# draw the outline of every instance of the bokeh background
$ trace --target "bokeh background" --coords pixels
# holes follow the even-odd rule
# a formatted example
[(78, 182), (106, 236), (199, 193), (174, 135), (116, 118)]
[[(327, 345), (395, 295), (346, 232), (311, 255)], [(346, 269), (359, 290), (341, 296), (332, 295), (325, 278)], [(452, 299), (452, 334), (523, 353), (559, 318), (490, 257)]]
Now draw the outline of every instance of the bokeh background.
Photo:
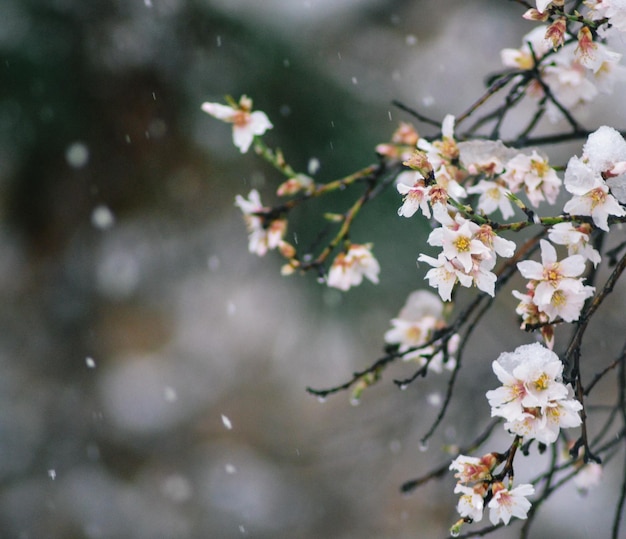
[[(435, 118), (462, 111), (482, 92), (485, 73), (499, 69), (499, 48), (519, 45), (521, 36), (531, 28), (511, 1), (326, 0), (2, 0), (0, 20), (0, 537), (25, 539), (384, 538), (444, 537), (456, 517), (452, 477), (404, 498), (399, 484), (450, 458), (441, 449), (446, 444), (462, 443), (487, 421), (489, 410), (483, 395), (495, 383), (488, 366), (497, 353), (525, 342), (507, 298), (469, 345), (466, 373), (447, 419), (426, 449), (418, 443), (437, 413), (447, 378), (432, 377), (400, 392), (390, 380), (411, 374), (411, 367), (398, 366), (354, 408), (345, 393), (319, 404), (304, 388), (334, 386), (381, 355), (383, 335), (410, 291), (423, 286), (423, 270), (414, 263), (427, 230), (424, 222), (396, 218), (399, 198), (390, 190), (357, 225), (358, 240), (372, 241), (383, 267), (381, 282), (342, 294), (319, 285), (312, 276), (280, 278), (278, 256), (260, 259), (248, 253), (245, 226), (232, 201), (256, 187), (268, 201), (281, 178), (250, 154), (241, 156), (231, 141), (230, 128), (200, 112), (200, 103), (248, 94), (276, 125), (265, 140), (282, 148), (291, 164), (303, 172), (312, 157), (321, 163), (316, 180), (329, 181), (374, 162), (374, 145), (387, 140), (405, 114), (390, 104), (395, 98)], [(610, 527), (607, 500), (595, 494), (581, 504), (570, 491), (545, 506), (535, 537), (596, 537)], [(609, 110), (615, 125), (625, 118), (623, 110), (608, 103), (587, 114), (595, 124)], [(310, 216), (304, 212), (293, 224), (306, 234)], [(532, 468), (518, 474), (529, 479)]]

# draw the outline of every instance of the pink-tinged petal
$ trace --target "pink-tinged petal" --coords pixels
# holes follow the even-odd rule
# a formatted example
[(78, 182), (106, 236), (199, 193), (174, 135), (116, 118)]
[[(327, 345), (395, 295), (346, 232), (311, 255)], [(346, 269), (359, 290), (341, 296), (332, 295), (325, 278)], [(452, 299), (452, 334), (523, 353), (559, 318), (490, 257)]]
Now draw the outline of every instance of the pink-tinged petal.
[(238, 114), (238, 111), (229, 106), (224, 105), (217, 103), (204, 102), (201, 106), (202, 110), (208, 114), (218, 119), (225, 121), (232, 121), (236, 114)]

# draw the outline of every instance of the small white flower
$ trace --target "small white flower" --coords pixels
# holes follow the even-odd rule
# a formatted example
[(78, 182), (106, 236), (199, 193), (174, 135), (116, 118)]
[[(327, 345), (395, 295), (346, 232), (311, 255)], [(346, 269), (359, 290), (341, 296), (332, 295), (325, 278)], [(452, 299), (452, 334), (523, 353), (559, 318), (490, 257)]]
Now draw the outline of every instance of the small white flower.
[(499, 210), (505, 220), (513, 216), (514, 212), (511, 202), (507, 196), (510, 192), (506, 187), (495, 181), (482, 180), (477, 184), (466, 189), (469, 194), (480, 194), (478, 202), (477, 209), (489, 215)]
[(457, 505), (457, 510), (461, 516), (470, 518), (475, 522), (482, 520), (483, 515), (484, 501), (483, 496), (479, 494), (472, 488), (457, 484), (454, 490), (455, 493), (462, 494)]
[(419, 208), (425, 217), (430, 218), (431, 214), (429, 204), (429, 195), (430, 187), (426, 186), (422, 175), (416, 171), (405, 171), (398, 175), (396, 182), (396, 187), (399, 193), (404, 195), (403, 205), (398, 210), (398, 215), (406, 217), (410, 217), (414, 215)]
[(555, 249), (547, 240), (540, 240), (542, 263), (530, 260), (518, 262), (517, 266), (522, 276), (528, 279), (546, 282), (555, 287), (562, 278), (576, 278), (584, 272), (585, 267), (584, 258), (580, 255), (572, 255), (560, 261), (557, 260), (557, 254)]
[(451, 301), (451, 294), (455, 284), (458, 280), (464, 287), (470, 287), (473, 281), (472, 277), (460, 271), (447, 259), (443, 253), (440, 253), (437, 259), (431, 257), (423, 254), (419, 255), (418, 260), (429, 264), (434, 267), (426, 273), (425, 279), (428, 279), (430, 287), (437, 288), (442, 301)]
[(577, 226), (569, 222), (554, 224), (549, 231), (548, 237), (553, 243), (566, 246), (568, 250), (569, 255), (579, 254), (587, 260), (590, 260), (596, 266), (601, 260), (599, 252), (592, 247), (590, 243), (590, 234), (591, 227), (585, 224)]
[(608, 217), (612, 215), (618, 217), (622, 217), (626, 215), (626, 211), (609, 191), (609, 187), (606, 184), (598, 186), (581, 196), (577, 195), (573, 196), (564, 206), (563, 210), (571, 215), (591, 216), (595, 225), (604, 231), (609, 231), (608, 221)]
[(249, 234), (249, 251), (263, 257), (269, 250), (277, 248), (280, 244), (287, 228), (287, 221), (284, 219), (275, 219), (269, 223), (265, 223), (265, 219), (258, 215), (267, 212), (269, 208), (264, 207), (261, 202), (260, 196), (257, 190), (253, 189), (249, 194), (247, 200), (240, 195), (236, 195), (235, 205), (239, 207), (243, 214)]
[(252, 112), (252, 101), (245, 95), (240, 98), (239, 104), (225, 105), (218, 103), (204, 102), (201, 107), (203, 111), (212, 116), (223, 121), (233, 124), (233, 142), (240, 150), (242, 154), (247, 152), (253, 140), (254, 136), (263, 134), (273, 126), (264, 112), (260, 111), (256, 111)]
[(378, 262), (371, 253), (371, 244), (365, 244), (363, 245), (353, 244), (349, 247), (347, 254), (342, 252), (337, 255), (330, 268), (327, 281), (328, 286), (337, 288), (346, 292), (350, 287), (360, 285), (364, 277), (377, 284), (380, 267)]
[(505, 487), (502, 483), (496, 483), (492, 485), (493, 496), (488, 505), (490, 512), (489, 518), (493, 525), (497, 524), (500, 520), (507, 526), (512, 516), (526, 520), (528, 511), (531, 507), (531, 503), (525, 498), (535, 493), (535, 488), (530, 484), (522, 484), (510, 490)]
[(548, 321), (554, 321), (557, 317), (561, 317), (565, 322), (572, 322), (578, 319), (585, 302), (587, 298), (591, 297), (595, 291), (594, 287), (583, 285), (580, 279), (565, 278), (561, 280), (554, 286), (547, 283), (542, 283), (535, 289), (534, 302), (540, 310), (548, 316)]
[(543, 157), (534, 149), (531, 155), (520, 153), (508, 161), (505, 167), (507, 171), (501, 176), (513, 193), (524, 190), (531, 204), (536, 207), (544, 200), (553, 205), (559, 193), (562, 182), (553, 168), (549, 166), (547, 158)]

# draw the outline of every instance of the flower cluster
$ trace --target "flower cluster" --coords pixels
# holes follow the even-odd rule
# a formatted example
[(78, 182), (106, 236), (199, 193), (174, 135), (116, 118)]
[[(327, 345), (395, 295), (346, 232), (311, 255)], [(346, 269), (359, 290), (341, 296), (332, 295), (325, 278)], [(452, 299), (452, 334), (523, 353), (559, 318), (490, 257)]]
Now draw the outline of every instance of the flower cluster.
[(519, 346), (515, 351), (502, 353), (492, 364), (493, 371), (503, 385), (497, 389), (488, 391), (486, 395), (491, 407), (491, 415), (506, 418), (505, 428), (514, 434), (546, 444), (553, 444), (558, 437), (561, 428), (569, 428), (578, 426), (582, 423), (578, 413), (583, 407), (572, 395), (572, 388), (562, 382), (563, 365), (556, 354), (538, 343)]
[[(620, 217), (626, 215), (626, 210), (619, 204), (626, 202), (626, 142), (616, 130), (610, 127), (603, 126), (589, 136), (583, 148), (582, 157), (573, 156), (569, 161), (565, 173), (565, 189), (574, 196), (564, 205), (564, 211), (573, 215), (588, 216), (592, 218), (595, 225), (605, 231), (609, 231), (608, 220), (609, 216), (616, 216)], [(619, 198), (610, 193), (610, 190), (615, 192)]]
[(458, 281), (464, 287), (474, 286), (494, 297), (496, 276), (492, 271), (496, 263), (496, 256), (511, 257), (515, 250), (515, 243), (498, 236), (488, 224), (479, 225), (442, 205), (436, 205), (434, 209), (434, 217), (442, 226), (434, 229), (429, 236), (428, 241), (429, 245), (442, 247), (442, 252), (435, 258), (422, 254), (417, 259), (434, 267), (426, 273), (426, 278), (432, 287), (437, 288), (440, 296), (445, 301), (450, 301), (453, 288)]
[[(520, 261), (517, 266), (522, 276), (529, 280), (526, 286), (527, 290), (526, 295), (517, 291), (513, 291), (514, 296), (521, 301), (516, 310), (522, 317), (523, 326), (534, 324), (543, 324), (553, 322), (559, 317), (566, 322), (572, 322), (578, 319), (586, 299), (592, 296), (595, 288), (583, 284), (584, 278), (580, 277), (585, 268), (585, 259), (582, 254), (574, 254), (558, 261), (556, 250), (547, 240), (541, 240), (541, 263), (530, 260)], [(547, 344), (551, 347), (553, 343), (551, 327), (543, 333)]]
[(521, 519), (525, 519), (532, 503), (526, 498), (534, 493), (534, 487), (530, 484), (523, 484), (513, 487), (510, 483), (505, 485), (500, 474), (495, 475), (494, 470), (503, 460), (503, 455), (489, 453), (480, 458), (463, 455), (459, 455), (450, 465), (450, 470), (455, 470), (458, 481), (453, 492), (461, 495), (457, 505), (457, 510), (462, 518), (451, 529), (452, 535), (457, 535), (463, 523), (468, 522), (477, 522), (482, 520), (485, 506), (489, 508), (489, 520), (495, 525), (501, 521), (507, 526), (513, 516)]
[[(542, 81), (534, 80), (527, 93), (531, 97), (538, 100), (544, 100), (548, 91), (553, 98), (546, 103), (546, 110), (549, 118), (554, 122), (562, 118), (564, 109), (571, 110), (582, 104), (592, 102), (599, 93), (610, 93), (616, 80), (624, 78), (624, 68), (618, 64), (622, 55), (610, 50), (605, 44), (593, 42), (590, 31), (584, 26), (579, 33), (577, 41), (564, 44), (566, 35), (565, 20), (559, 19), (550, 26), (539, 26), (523, 37), (523, 45), (518, 49), (507, 48), (501, 51), (501, 61), (507, 67), (522, 70), (532, 70), (537, 60)], [(550, 54), (550, 61), (541, 61)]]
[(351, 287), (360, 285), (364, 276), (373, 283), (377, 284), (380, 267), (378, 262), (372, 254), (370, 244), (358, 245), (360, 244), (351, 244), (348, 248), (346, 252), (339, 253), (335, 258), (330, 268), (327, 280), (327, 285), (341, 290), (346, 291)]
[(274, 249), (280, 246), (287, 228), (287, 221), (283, 218), (270, 220), (266, 217), (270, 213), (270, 208), (264, 207), (261, 202), (260, 196), (257, 190), (253, 189), (249, 194), (247, 200), (240, 195), (237, 195), (235, 205), (239, 207), (243, 214), (249, 234), (249, 251), (263, 257), (269, 250)]
[(409, 295), (404, 306), (397, 317), (391, 320), (392, 328), (385, 333), (384, 338), (386, 343), (398, 345), (398, 349), (405, 361), (415, 360), (421, 365), (426, 364), (431, 371), (441, 372), (444, 365), (449, 369), (454, 367), (454, 354), (457, 348), (459, 338), (457, 334), (444, 342), (437, 336), (437, 332), (445, 328), (446, 324), (443, 314), (444, 305), (438, 296), (428, 291), (422, 290), (416, 290)]
[[(273, 208), (263, 206), (258, 191), (235, 198), (249, 229), (249, 250), (261, 256), (275, 248), (288, 260), (282, 274), (313, 269), (327, 286), (346, 291), (366, 280), (378, 284), (380, 268), (369, 243), (353, 243), (353, 222), (363, 207), (393, 183), (402, 200), (397, 215), (409, 218), (420, 213), (433, 226), (426, 242), (438, 252), (431, 256), (421, 253), (416, 259), (429, 265), (425, 278), (438, 294), (422, 290), (412, 292), (384, 335), (385, 355), (367, 368), (355, 372), (348, 382), (326, 390), (307, 389), (320, 398), (349, 388), (356, 403), (365, 389), (378, 381), (389, 364), (400, 358), (420, 365), (414, 377), (396, 383), (402, 386), (429, 372), (454, 369), (441, 413), (423, 440), (430, 438), (446, 412), (464, 347), (476, 325), (496, 295), (517, 272), (526, 280), (525, 291), (512, 290), (524, 330), (540, 330), (544, 344), (529, 344), (501, 354), (491, 367), (502, 386), (485, 393), (492, 413), (515, 438), (508, 451), (476, 457), (460, 454), (449, 467), (456, 472), (459, 520), (450, 530), (455, 536), (463, 524), (482, 520), (486, 509), (493, 525), (531, 517), (529, 497), (535, 492), (532, 484), (513, 485), (515, 452), (527, 452), (535, 441), (540, 447), (567, 440), (560, 430), (582, 426), (579, 438), (562, 444), (577, 478), (574, 482), (582, 492), (598, 483), (601, 474), (596, 441), (588, 439), (582, 400), (593, 385), (624, 358), (601, 371), (586, 386), (575, 351), (580, 350), (581, 331), (575, 332), (562, 360), (553, 352), (555, 325), (589, 318), (611, 290), (626, 263), (618, 258), (624, 243), (605, 251), (617, 267), (603, 286), (599, 282), (603, 274), (590, 270), (602, 262), (603, 237), (614, 225), (626, 222), (626, 140), (614, 129), (604, 125), (589, 135), (580, 153), (555, 169), (535, 145), (568, 140), (585, 132), (571, 113), (600, 94), (610, 92), (615, 81), (624, 75), (620, 55), (607, 47), (605, 37), (616, 31), (626, 31), (626, 0), (588, 0), (567, 6), (565, 0), (537, 0), (524, 17), (545, 23), (526, 35), (520, 48), (502, 50), (501, 59), (507, 69), (493, 76), (488, 91), (460, 116), (445, 115), (439, 135), (426, 140), (408, 123), (401, 124), (388, 143), (377, 145), (378, 162), (342, 178), (325, 183), (312, 180), (319, 162), (304, 174), (290, 168), (280, 150), (272, 150), (258, 137), (273, 126), (262, 111), (252, 112), (252, 102), (245, 96), (226, 105), (205, 103), (202, 110), (233, 125), (233, 140), (243, 153), (251, 147), (285, 177), (275, 195), (290, 198)], [(308, 251), (286, 242), (287, 217), (294, 208), (334, 191), (343, 191), (357, 184), (365, 187), (344, 213), (325, 213), (323, 218), (338, 230), (329, 240), (323, 229)], [(534, 101), (535, 111), (517, 131), (517, 138), (506, 144), (498, 138), (505, 131), (504, 118), (525, 96)], [(448, 326), (455, 285), (482, 291)], [(488, 99), (505, 88), (508, 92), (501, 107), (481, 115), (459, 135), (458, 129)], [(570, 129), (556, 135), (537, 135), (535, 130), (546, 114), (550, 121), (565, 120)], [(541, 230), (518, 245), (504, 236), (533, 227)], [(538, 209), (544, 203), (553, 205), (565, 203), (550, 216), (541, 216)], [(498, 257), (513, 259), (496, 270)], [(415, 116), (429, 124), (438, 124), (415, 111)], [(536, 502), (541, 503), (549, 494), (545, 488)], [(572, 367), (564, 383), (564, 363)], [(558, 472), (553, 458), (551, 473)], [(555, 170), (565, 170), (562, 180)]]

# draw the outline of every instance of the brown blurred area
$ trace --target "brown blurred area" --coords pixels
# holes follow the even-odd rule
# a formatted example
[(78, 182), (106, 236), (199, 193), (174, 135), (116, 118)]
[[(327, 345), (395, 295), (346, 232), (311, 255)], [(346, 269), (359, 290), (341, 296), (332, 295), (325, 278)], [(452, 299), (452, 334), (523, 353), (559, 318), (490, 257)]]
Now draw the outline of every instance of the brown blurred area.
[[(391, 372), (353, 408), (343, 393), (322, 404), (305, 393), (305, 386), (332, 386), (374, 361), (382, 349), (382, 336), (409, 292), (424, 285), (414, 262), (427, 228), (396, 219), (397, 199), (391, 192), (356, 227), (363, 241), (374, 241), (383, 269), (379, 288), (368, 283), (343, 297), (308, 278), (280, 278), (278, 257), (257, 258), (247, 252), (246, 230), (232, 201), (256, 186), (269, 200), (280, 179), (250, 154), (242, 157), (231, 142), (230, 128), (203, 114), (200, 103), (248, 94), (275, 124), (266, 141), (282, 148), (293, 167), (303, 171), (312, 157), (322, 163), (315, 179), (326, 182), (374, 162), (374, 144), (387, 140), (398, 122), (408, 118), (389, 104), (396, 98), (437, 118), (463, 110), (481, 91), (484, 74), (499, 67), (498, 47), (516, 46), (526, 29), (513, 2), (493, 1), (327, 0), (3, 0), (0, 27), (0, 537), (27, 539), (376, 538), (443, 537), (455, 517), (452, 479), (432, 484), (410, 497), (400, 496), (399, 484), (450, 458), (440, 448), (465, 440), (490, 413), (482, 396), (491, 383), (476, 368), (458, 399), (426, 452), (417, 443), (437, 414), (435, 403), (445, 391), (445, 378), (424, 380), (400, 393), (391, 382)], [(489, 355), (522, 343), (525, 335), (491, 331), (470, 359)]]

